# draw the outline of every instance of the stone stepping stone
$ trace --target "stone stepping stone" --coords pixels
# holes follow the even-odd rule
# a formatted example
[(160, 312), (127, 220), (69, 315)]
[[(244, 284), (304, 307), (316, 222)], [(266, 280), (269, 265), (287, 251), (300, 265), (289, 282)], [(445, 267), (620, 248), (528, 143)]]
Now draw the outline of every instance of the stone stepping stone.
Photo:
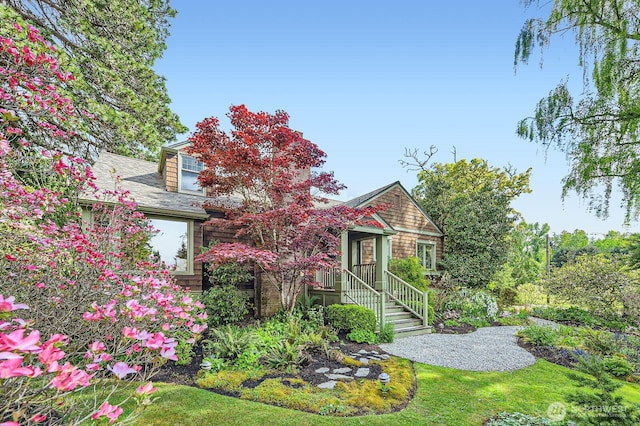
[(367, 364), (369, 363), (369, 359), (367, 358), (360, 358), (359, 361), (360, 362), (363, 364)]
[(358, 369), (354, 375), (356, 377), (366, 377), (369, 375), (370, 371), (370, 369), (368, 368), (358, 368)]
[(326, 377), (332, 380), (353, 380), (353, 378), (354, 377), (341, 374), (325, 374)]
[(318, 385), (317, 387), (323, 389), (334, 389), (337, 383), (335, 380), (330, 380), (332, 381), (325, 382)]
[(346, 367), (342, 368), (338, 368), (333, 370), (333, 373), (338, 374), (344, 374), (349, 372), (353, 369), (352, 368)]
[(322, 367), (315, 370), (316, 373), (322, 374), (326, 373), (330, 371), (330, 369), (326, 367)]

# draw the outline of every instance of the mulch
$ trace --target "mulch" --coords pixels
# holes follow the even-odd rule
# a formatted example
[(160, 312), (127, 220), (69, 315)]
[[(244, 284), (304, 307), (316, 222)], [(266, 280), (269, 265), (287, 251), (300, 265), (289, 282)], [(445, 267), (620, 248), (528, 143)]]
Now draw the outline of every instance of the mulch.
[[(322, 351), (310, 353), (312, 359), (300, 368), (295, 374), (280, 372), (269, 373), (258, 380), (249, 380), (243, 383), (243, 387), (254, 388), (267, 378), (299, 378), (313, 385), (317, 385), (329, 380), (322, 374), (315, 373), (318, 368), (327, 367), (331, 369), (344, 368), (344, 364), (337, 361), (328, 359)], [(153, 381), (192, 386), (197, 386), (195, 380), (203, 358), (201, 347), (199, 345), (194, 348), (196, 353), (189, 365), (179, 365), (172, 361), (167, 362), (155, 377)], [(383, 355), (387, 353), (378, 346), (365, 343), (360, 344), (347, 341), (342, 333), (339, 342), (331, 344), (331, 347), (339, 350), (346, 355), (357, 352), (364, 349), (369, 352), (376, 351)], [(366, 365), (370, 370), (369, 377), (377, 377), (382, 371), (382, 366), (374, 364)]]
[(575, 359), (571, 353), (567, 351), (553, 347), (538, 346), (524, 341), (522, 339), (518, 339), (518, 345), (529, 352), (537, 358), (541, 358), (558, 365), (573, 369), (574, 367)]

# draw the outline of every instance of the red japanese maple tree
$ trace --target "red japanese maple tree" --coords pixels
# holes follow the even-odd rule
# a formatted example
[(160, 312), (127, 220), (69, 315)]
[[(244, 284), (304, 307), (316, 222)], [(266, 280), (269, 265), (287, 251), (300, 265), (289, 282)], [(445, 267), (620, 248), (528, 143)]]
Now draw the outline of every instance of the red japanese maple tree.
[(343, 205), (329, 206), (324, 195), (336, 195), (344, 186), (336, 181), (332, 173), (310, 171), (324, 164), (326, 155), (317, 145), (303, 138), (302, 134), (289, 128), (289, 115), (281, 110), (274, 114), (250, 112), (244, 105), (231, 106), (228, 115), (233, 129), (229, 134), (219, 128), (219, 120), (213, 117), (205, 119), (196, 125), (197, 129), (190, 139), (191, 145), (188, 152), (204, 163), (205, 168), (200, 174), (197, 180), (211, 198), (209, 206), (225, 211), (225, 217), (210, 219), (208, 223), (221, 227), (234, 227), (237, 243), (217, 243), (196, 259), (217, 265), (227, 262), (254, 262), (279, 291), (281, 307), (291, 312), (305, 284), (315, 285), (315, 272), (323, 268), (337, 266), (340, 246), (340, 233), (353, 223), (372, 223), (369, 217), (381, 207), (351, 208)]

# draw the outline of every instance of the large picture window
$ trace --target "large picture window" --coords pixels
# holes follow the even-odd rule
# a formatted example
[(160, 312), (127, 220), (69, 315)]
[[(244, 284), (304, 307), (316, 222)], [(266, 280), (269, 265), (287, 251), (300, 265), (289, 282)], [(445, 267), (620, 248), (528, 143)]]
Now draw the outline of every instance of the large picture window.
[(188, 274), (193, 273), (192, 233), (192, 221), (185, 221), (154, 218), (150, 218), (150, 222), (153, 227), (159, 231), (151, 238), (150, 243), (154, 256), (171, 269), (177, 274)]
[(197, 178), (200, 172), (204, 167), (203, 163), (193, 157), (182, 154), (180, 156), (180, 191), (203, 193), (203, 189), (199, 186)]
[(422, 266), (429, 270), (435, 270), (436, 268), (435, 262), (436, 256), (436, 247), (435, 243), (428, 241), (422, 241), (418, 240), (416, 244), (416, 254)]

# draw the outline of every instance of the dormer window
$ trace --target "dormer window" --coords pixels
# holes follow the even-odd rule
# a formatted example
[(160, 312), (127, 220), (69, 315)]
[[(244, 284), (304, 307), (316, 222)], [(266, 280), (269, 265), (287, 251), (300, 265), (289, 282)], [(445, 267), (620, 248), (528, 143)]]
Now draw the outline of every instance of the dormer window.
[(199, 185), (197, 178), (200, 172), (204, 169), (204, 164), (193, 157), (181, 153), (179, 157), (180, 158), (179, 183), (180, 192), (184, 192), (204, 194), (204, 190)]

